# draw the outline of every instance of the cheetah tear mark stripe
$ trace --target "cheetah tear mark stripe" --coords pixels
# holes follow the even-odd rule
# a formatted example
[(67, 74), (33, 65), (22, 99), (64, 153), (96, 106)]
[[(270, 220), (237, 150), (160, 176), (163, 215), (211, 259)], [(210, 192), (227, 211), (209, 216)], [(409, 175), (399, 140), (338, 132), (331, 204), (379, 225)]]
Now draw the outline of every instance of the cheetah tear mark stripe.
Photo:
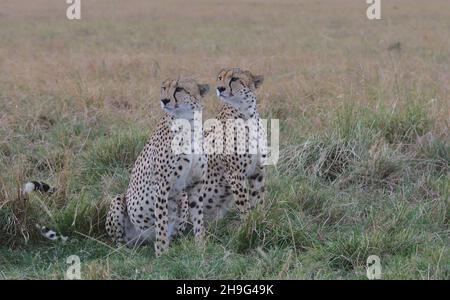
[(60, 235), (55, 231), (44, 226), (40, 226), (39, 224), (36, 224), (36, 226), (40, 232), (41, 235), (46, 238), (52, 241), (63, 240), (61, 241), (66, 242), (68, 239), (69, 238), (62, 235)]
[(34, 191), (38, 191), (42, 193), (51, 194), (52, 194), (57, 190), (53, 187), (51, 187), (47, 184), (42, 182), (33, 181), (29, 181), (31, 182), (27, 182), (24, 186), (24, 191), (27, 195), (28, 194)]

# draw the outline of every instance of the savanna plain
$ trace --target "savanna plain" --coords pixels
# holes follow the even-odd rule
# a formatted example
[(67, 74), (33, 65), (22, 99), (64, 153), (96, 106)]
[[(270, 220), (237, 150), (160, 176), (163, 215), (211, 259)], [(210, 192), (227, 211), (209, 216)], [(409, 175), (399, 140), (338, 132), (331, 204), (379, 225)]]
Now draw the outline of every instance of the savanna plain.
[[(37, 0), (1, 0), (0, 5), (0, 279), (63, 279), (67, 268), (66, 257), (77, 254), (81, 260), (82, 279), (366, 279), (366, 260), (371, 255), (379, 255), (383, 279), (450, 279), (449, 225), (450, 165), (450, 3), (446, 0), (404, 0), (382, 1), (382, 20), (367, 20), (365, 1), (260, 0), (196, 1), (168, 0), (164, 1), (116, 0), (81, 1), (81, 20), (67, 21), (65, 1)], [(257, 92), (259, 111), (264, 118), (280, 120), (280, 158), (277, 165), (268, 167), (266, 201), (255, 209), (244, 223), (235, 212), (208, 228), (207, 246), (204, 250), (196, 249), (192, 233), (174, 240), (167, 255), (157, 259), (151, 246), (130, 249), (116, 248), (106, 236), (104, 223), (111, 196), (125, 192), (134, 161), (163, 113), (159, 103), (159, 84), (168, 77), (191, 76), (214, 87), (215, 75), (222, 67), (241, 67), (265, 76), (265, 82)], [(21, 196), (22, 185), (30, 180), (45, 181), (58, 189), (53, 195), (32, 194), (27, 199)], [(46, 240), (38, 232), (35, 223), (53, 228), (69, 238), (65, 243)], [(205, 99), (204, 119), (214, 117), (220, 105), (213, 91)]]

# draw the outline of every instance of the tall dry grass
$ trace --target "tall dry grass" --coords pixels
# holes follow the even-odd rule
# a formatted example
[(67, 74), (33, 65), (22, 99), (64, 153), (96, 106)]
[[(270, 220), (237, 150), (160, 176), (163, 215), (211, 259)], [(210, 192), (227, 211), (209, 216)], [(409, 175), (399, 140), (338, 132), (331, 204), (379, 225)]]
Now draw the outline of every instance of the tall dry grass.
[[(269, 170), (269, 201), (238, 231), (229, 224), (210, 233), (214, 242), (208, 257), (220, 263), (210, 265), (209, 276), (197, 267), (201, 258), (187, 239), (176, 246), (174, 254), (183, 257), (183, 265), (170, 258), (146, 269), (152, 278), (279, 278), (345, 278), (363, 274), (364, 257), (370, 249), (388, 261), (387, 271), (391, 278), (448, 278), (449, 271), (441, 263), (448, 235), (450, 76), (450, 6), (447, 0), (407, 0), (382, 1), (382, 20), (368, 21), (365, 1), (262, 0), (198, 1), (82, 0), (82, 21), (69, 21), (65, 18), (66, 2), (47, 0), (2, 0), (0, 7), (0, 242), (0, 265), (7, 266), (11, 277), (59, 277), (54, 273), (48, 275), (43, 263), (36, 263), (39, 272), (10, 262), (10, 246), (18, 249), (31, 241), (32, 248), (23, 250), (23, 261), (42, 248), (33, 248), (40, 239), (34, 227), (36, 222), (52, 226), (76, 239), (90, 238), (105, 240), (103, 224), (108, 195), (121, 192), (127, 187), (130, 167), (161, 114), (158, 98), (160, 82), (167, 77), (191, 75), (214, 86), (215, 73), (223, 67), (238, 66), (265, 75), (266, 81), (258, 92), (260, 112), (266, 117), (280, 119), (282, 148), (280, 165)], [(129, 271), (120, 258), (110, 267), (101, 264), (105, 249), (94, 248), (92, 256), (101, 260), (92, 262), (91, 277), (126, 277)], [(58, 188), (58, 193), (51, 197), (32, 196), (25, 200), (19, 193), (25, 180), (45, 180)], [(214, 116), (219, 104), (212, 92), (206, 99), (205, 117)], [(91, 251), (92, 247), (81, 242), (62, 251)], [(126, 265), (141, 264), (146, 252), (126, 261)]]

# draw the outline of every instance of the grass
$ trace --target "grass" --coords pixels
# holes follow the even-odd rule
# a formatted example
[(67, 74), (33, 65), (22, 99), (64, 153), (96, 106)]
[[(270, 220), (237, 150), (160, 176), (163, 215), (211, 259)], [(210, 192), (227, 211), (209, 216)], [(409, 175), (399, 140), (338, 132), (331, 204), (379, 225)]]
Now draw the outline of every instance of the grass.
[[(382, 279), (450, 279), (449, 197), (450, 193), (449, 84), (449, 11), (439, 8), (447, 2), (438, 0), (431, 3), (392, 1), (383, 4), (383, 21), (365, 20), (365, 5), (350, 1), (318, 3), (314, 1), (229, 1), (226, 11), (219, 1), (191, 1), (187, 9), (176, 0), (160, 3), (135, 0), (128, 5), (103, 1), (83, 3), (82, 20), (76, 23), (65, 20), (65, 5), (43, 0), (30, 2), (6, 1), (0, 12), (0, 210), (0, 278), (62, 279), (67, 269), (66, 258), (71, 255), (80, 255), (84, 279), (366, 279), (365, 261), (369, 255), (379, 255), (382, 266)], [(165, 77), (193, 73), (201, 81), (213, 84), (214, 73), (222, 67), (238, 65), (265, 74), (266, 80), (258, 94), (261, 113), (266, 117), (280, 119), (280, 162), (268, 170), (267, 201), (256, 209), (244, 224), (235, 213), (208, 229), (208, 243), (204, 252), (196, 249), (191, 233), (177, 239), (166, 256), (156, 259), (152, 247), (132, 249), (115, 249), (106, 236), (104, 223), (110, 197), (126, 189), (133, 163), (152, 131), (161, 113), (158, 102), (158, 86)], [(57, 193), (48, 197), (33, 195), (27, 199), (20, 197), (19, 189), (26, 180), (41, 180), (58, 187)], [(43, 239), (36, 230), (35, 223), (55, 228), (70, 238), (67, 243), (52, 243)], [(205, 117), (213, 116), (219, 104), (212, 93), (205, 100)]]

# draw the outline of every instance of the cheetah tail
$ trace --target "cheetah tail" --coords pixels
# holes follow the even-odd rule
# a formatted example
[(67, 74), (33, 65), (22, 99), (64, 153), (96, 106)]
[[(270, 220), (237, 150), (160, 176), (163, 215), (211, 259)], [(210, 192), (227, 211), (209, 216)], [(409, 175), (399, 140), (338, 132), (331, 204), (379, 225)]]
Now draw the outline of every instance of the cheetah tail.
[(59, 234), (54, 230), (50, 229), (44, 226), (40, 226), (39, 224), (36, 224), (36, 228), (39, 230), (41, 235), (46, 238), (52, 241), (55, 241), (60, 240), (64, 242), (68, 241), (68, 237)]
[(52, 187), (51, 187), (47, 184), (43, 182), (34, 181), (30, 181), (25, 184), (23, 189), (26, 195), (27, 194), (31, 193), (34, 191), (38, 191), (42, 193), (49, 194), (53, 194), (56, 190), (56, 188)]

